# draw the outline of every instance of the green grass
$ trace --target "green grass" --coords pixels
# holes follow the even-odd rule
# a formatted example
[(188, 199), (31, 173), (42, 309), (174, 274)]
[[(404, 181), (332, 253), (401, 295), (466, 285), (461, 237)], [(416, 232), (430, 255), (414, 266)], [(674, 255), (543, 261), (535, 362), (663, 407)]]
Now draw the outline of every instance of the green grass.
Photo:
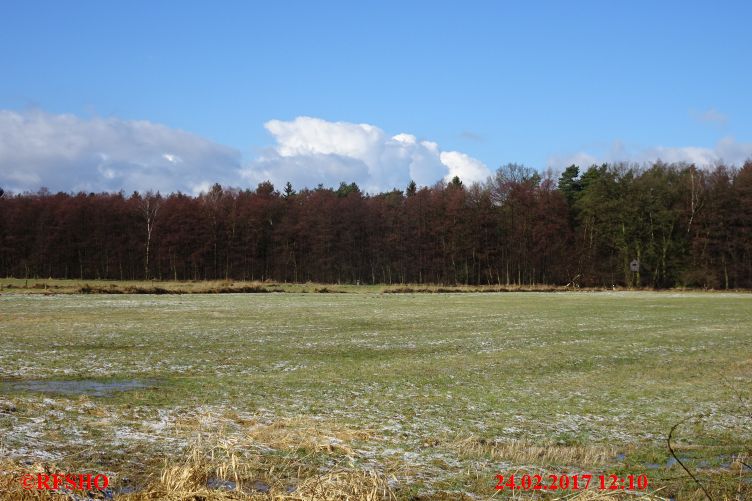
[[(647, 474), (663, 495), (688, 495), (697, 489), (678, 465), (667, 467), (666, 435), (677, 421), (696, 415), (679, 428), (675, 448), (708, 487), (721, 494), (737, 492), (739, 474), (730, 463), (739, 454), (752, 452), (752, 296), (743, 294), (653, 293), (379, 294), (366, 287), (357, 294), (90, 295), (0, 294), (0, 381), (0, 399), (11, 400), (18, 410), (0, 415), (0, 458), (40, 459), (58, 464), (100, 469), (137, 479), (168, 457), (176, 455), (198, 435), (240, 440), (257, 424), (299, 419), (327, 428), (368, 432), (350, 440), (348, 454), (292, 448), (290, 453), (328, 470), (344, 467), (376, 469), (391, 476), (398, 495), (464, 491), (487, 497), (494, 494), (494, 475), (517, 471), (544, 472)], [(6, 382), (31, 379), (148, 380), (151, 387), (102, 397), (73, 396), (14, 390)], [(548, 453), (531, 454), (542, 446)]]

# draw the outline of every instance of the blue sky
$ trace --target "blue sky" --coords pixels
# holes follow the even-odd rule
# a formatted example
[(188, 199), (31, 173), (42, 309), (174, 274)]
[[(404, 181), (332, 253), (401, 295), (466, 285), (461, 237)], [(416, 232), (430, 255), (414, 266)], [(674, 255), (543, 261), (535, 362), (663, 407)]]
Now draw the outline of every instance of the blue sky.
[[(199, 158), (220, 181), (237, 185), (251, 184), (266, 175), (279, 182), (282, 175), (309, 185), (318, 176), (328, 183), (348, 174), (375, 190), (417, 174), (416, 159), (434, 158), (437, 169), (424, 169), (425, 176), (458, 173), (482, 177), (478, 162), (491, 171), (504, 162), (520, 162), (541, 169), (571, 162), (672, 160), (741, 162), (752, 153), (752, 76), (749, 2), (306, 2), (25, 2), (6, 2), (0, 24), (0, 133), (5, 135), (5, 151), (0, 145), (0, 184), (21, 189), (44, 183), (56, 189), (139, 187), (151, 179), (162, 189), (197, 190), (204, 185)], [(77, 154), (54, 146), (43, 157), (21, 155), (29, 136), (59, 126), (60, 133), (42, 135), (38, 143), (89, 141)], [(148, 157), (164, 149), (163, 158), (180, 158), (186, 175), (195, 177), (192, 185), (169, 181), (181, 175), (178, 168), (160, 173), (159, 180), (146, 176)], [(196, 159), (171, 135), (166, 144), (144, 149), (152, 133), (141, 130), (143, 122), (160, 126), (160, 135), (191, 133), (188, 142), (207, 142)], [(286, 142), (268, 128), (269, 121), (295, 125)], [(409, 151), (393, 147), (391, 137), (403, 133), (415, 136)], [(363, 139), (355, 124), (371, 124), (384, 134)], [(409, 156), (407, 170), (389, 178), (389, 165)], [(111, 173), (109, 184), (91, 179), (93, 168)], [(51, 165), (58, 154), (72, 163), (57, 173)], [(128, 157), (128, 138), (137, 137), (141, 153)], [(35, 177), (16, 172), (26, 160), (37, 171)], [(323, 133), (336, 144), (306, 146), (305, 141), (318, 141)], [(112, 129), (93, 144), (91, 129)], [(142, 175), (135, 182), (127, 171), (140, 167)], [(352, 150), (358, 141), (368, 143), (362, 152)], [(66, 139), (65, 130), (78, 130), (79, 136)], [(440, 153), (457, 153), (454, 164)], [(369, 158), (377, 142), (379, 160)], [(222, 160), (211, 161), (214, 146)], [(337, 122), (345, 129), (326, 127)]]

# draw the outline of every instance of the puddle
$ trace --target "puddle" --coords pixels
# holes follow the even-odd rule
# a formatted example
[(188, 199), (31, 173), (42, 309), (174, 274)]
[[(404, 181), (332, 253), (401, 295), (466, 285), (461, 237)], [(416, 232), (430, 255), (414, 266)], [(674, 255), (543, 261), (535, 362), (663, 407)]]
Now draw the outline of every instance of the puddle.
[[(211, 489), (232, 491), (236, 490), (237, 486), (236, 482), (231, 481), (218, 478), (210, 478), (207, 482), (207, 487)], [(251, 492), (269, 493), (270, 489), (270, 485), (260, 481), (255, 481), (249, 488)]]
[(217, 478), (210, 478), (207, 482), (207, 487), (211, 489), (220, 490), (226, 490), (230, 491), (235, 490), (237, 485), (236, 482), (221, 479)]
[(104, 397), (113, 395), (114, 393), (152, 387), (154, 382), (132, 379), (134, 380), (111, 380), (107, 381), (89, 380), (32, 380), (0, 382), (0, 392), (13, 391), (27, 391), (68, 395), (84, 395), (96, 397)]
[[(673, 456), (669, 456), (665, 464), (651, 463), (642, 463), (642, 466), (648, 469), (660, 469), (664, 468), (669, 469), (680, 463)], [(693, 459), (688, 457), (680, 457), (679, 459), (685, 464), (692, 464)], [(709, 463), (706, 461), (701, 461), (695, 466), (700, 467), (709, 466)]]
[(253, 486), (253, 490), (259, 492), (264, 493), (268, 493), (270, 489), (270, 486), (260, 481), (256, 481)]

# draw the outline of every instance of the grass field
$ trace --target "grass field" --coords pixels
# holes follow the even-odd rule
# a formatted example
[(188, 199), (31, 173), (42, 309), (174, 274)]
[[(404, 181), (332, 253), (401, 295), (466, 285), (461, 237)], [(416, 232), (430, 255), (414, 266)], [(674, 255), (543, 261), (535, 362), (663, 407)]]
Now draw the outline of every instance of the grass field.
[(66, 471), (100, 471), (111, 475), (117, 500), (169, 496), (173, 499), (251, 498), (308, 499), (458, 499), (561, 497), (574, 492), (495, 492), (496, 475), (567, 473), (649, 475), (652, 496), (703, 500), (704, 493), (669, 453), (666, 438), (675, 424), (673, 445), (677, 455), (714, 499), (752, 499), (752, 416), (752, 294), (641, 292), (386, 294), (362, 287), (359, 294), (193, 294), (189, 295), (9, 294), (7, 287), (0, 296), (0, 460), (4, 465), (6, 488), (18, 483), (14, 475), (46, 467)]

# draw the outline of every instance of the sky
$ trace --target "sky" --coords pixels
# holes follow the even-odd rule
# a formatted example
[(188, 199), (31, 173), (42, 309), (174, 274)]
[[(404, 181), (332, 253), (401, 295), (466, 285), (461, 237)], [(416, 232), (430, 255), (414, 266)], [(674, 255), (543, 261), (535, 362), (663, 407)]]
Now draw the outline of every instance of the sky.
[(86, 1), (64, 2), (2, 1), (0, 24), (0, 187), (12, 190), (114, 191), (151, 190), (197, 193), (215, 183), (246, 188), (268, 179), (280, 187), (288, 180), (296, 187), (354, 181), (369, 192), (405, 187), (411, 178), (423, 186), (457, 175), (466, 182), (481, 181), (508, 161), (556, 171), (572, 163), (683, 161), (709, 166), (722, 162), (739, 165), (752, 156), (752, 39), (749, 35), (751, 2), (574, 2), (324, 1), (224, 2)]

